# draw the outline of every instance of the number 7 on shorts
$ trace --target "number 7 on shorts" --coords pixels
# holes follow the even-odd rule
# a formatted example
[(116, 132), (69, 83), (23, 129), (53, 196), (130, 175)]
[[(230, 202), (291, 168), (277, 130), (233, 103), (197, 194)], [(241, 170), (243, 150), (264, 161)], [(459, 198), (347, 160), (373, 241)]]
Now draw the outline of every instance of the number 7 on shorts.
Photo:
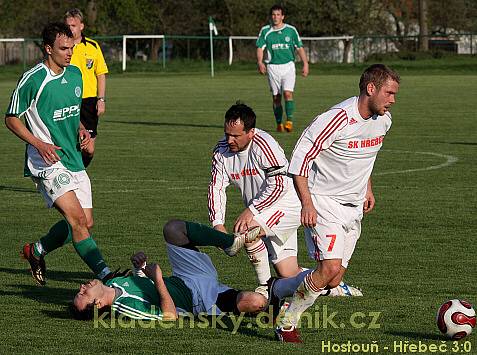
[(327, 238), (331, 238), (331, 242), (330, 243), (327, 251), (330, 252), (331, 252), (334, 246), (336, 238), (336, 234), (332, 234), (330, 235), (326, 235)]

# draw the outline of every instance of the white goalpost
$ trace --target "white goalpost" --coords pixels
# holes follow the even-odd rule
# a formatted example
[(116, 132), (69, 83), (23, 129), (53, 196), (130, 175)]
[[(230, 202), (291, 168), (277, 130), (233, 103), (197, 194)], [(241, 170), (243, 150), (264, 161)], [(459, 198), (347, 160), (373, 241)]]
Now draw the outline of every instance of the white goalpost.
[(163, 41), (163, 54), (163, 68), (165, 65), (165, 55), (166, 57), (165, 48), (165, 36), (163, 35), (123, 35), (122, 52), (122, 71), (126, 71), (127, 51), (126, 53), (127, 45), (127, 39), (162, 39)]

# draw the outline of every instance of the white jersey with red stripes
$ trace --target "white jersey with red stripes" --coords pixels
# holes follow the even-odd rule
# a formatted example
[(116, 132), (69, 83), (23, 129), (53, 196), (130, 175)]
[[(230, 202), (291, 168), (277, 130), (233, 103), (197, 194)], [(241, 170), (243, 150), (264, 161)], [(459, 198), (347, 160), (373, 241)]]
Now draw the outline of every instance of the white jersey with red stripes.
[(292, 154), (289, 169), (290, 174), (307, 177), (310, 194), (329, 196), (341, 203), (349, 203), (358, 205), (364, 202), (367, 184), (378, 152), (382, 146), (383, 140), (391, 125), (391, 114), (387, 111), (383, 116), (375, 115), (367, 119), (362, 118), (358, 110), (358, 97), (352, 97), (333, 107), (326, 112), (316, 117), (304, 131), (298, 141)]
[[(278, 203), (284, 206), (295, 206), (300, 210), (300, 203), (296, 194), (291, 178), (286, 175), (288, 166), (288, 162), (283, 150), (271, 135), (259, 129), (255, 129), (254, 137), (246, 149), (239, 152), (231, 152), (225, 138), (219, 141), (213, 152), (211, 175), (208, 193), (209, 218), (213, 226), (220, 224), (225, 224), (226, 198), (225, 188), (231, 184), (239, 189), (245, 206), (249, 208), (255, 216), (268, 209), (272, 206), (276, 207)], [(278, 211), (276, 216), (271, 216), (271, 225), (277, 223), (282, 216)]]

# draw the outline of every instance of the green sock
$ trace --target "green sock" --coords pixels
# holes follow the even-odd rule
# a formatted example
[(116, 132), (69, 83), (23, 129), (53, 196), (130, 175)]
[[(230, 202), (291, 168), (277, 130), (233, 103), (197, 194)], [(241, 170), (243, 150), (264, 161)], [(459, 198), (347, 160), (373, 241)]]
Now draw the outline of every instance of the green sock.
[(69, 225), (66, 220), (61, 220), (51, 227), (48, 233), (39, 240), (39, 241), (34, 244), (34, 255), (37, 257), (43, 256), (60, 247), (70, 242), (72, 238), (71, 229)]
[(278, 105), (280, 106), (273, 106), (274, 115), (276, 120), (277, 125), (282, 123), (283, 109), (282, 105)]
[(101, 253), (96, 244), (93, 238), (90, 236), (85, 239), (81, 241), (77, 242), (73, 241), (73, 245), (76, 251), (84, 262), (85, 262), (95, 275), (101, 279), (105, 277), (110, 271), (102, 257)]
[(223, 233), (205, 225), (193, 222), (186, 222), (187, 236), (193, 246), (214, 246), (219, 247), (225, 249), (232, 246), (234, 240), (234, 236), (230, 234)]
[(289, 100), (291, 101), (285, 101), (285, 109), (288, 122), (289, 121), (293, 121), (293, 116), (295, 108), (295, 104), (293, 100)]

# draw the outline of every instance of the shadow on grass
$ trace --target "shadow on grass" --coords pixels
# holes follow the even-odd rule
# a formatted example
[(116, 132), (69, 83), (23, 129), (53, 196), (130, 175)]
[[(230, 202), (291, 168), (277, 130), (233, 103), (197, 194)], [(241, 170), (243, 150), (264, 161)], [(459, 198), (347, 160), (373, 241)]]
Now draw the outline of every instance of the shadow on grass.
[(430, 143), (440, 143), (456, 145), (463, 145), (476, 146), (477, 144), (477, 142), (456, 142), (438, 141), (433, 141)]
[(127, 124), (134, 125), (155, 126), (176, 126), (181, 127), (202, 128), (219, 128), (223, 129), (223, 125), (213, 125), (203, 124), (181, 123), (159, 122), (132, 121), (107, 121), (108, 123), (112, 123)]
[(0, 290), (0, 297), (7, 296), (14, 296), (33, 300), (42, 303), (47, 304), (66, 305), (71, 302), (74, 296), (77, 291), (70, 288), (57, 288), (53, 287), (32, 285), (11, 284), (7, 287), (15, 288), (17, 290)]
[(416, 340), (448, 340), (439, 334), (423, 332), (401, 331), (386, 331), (385, 333), (390, 335), (397, 336), (402, 338), (406, 338)]
[[(79, 272), (57, 271), (53, 271), (47, 270), (46, 276), (47, 282), (50, 280), (59, 281), (74, 282), (79, 284), (87, 280), (90, 280), (95, 277), (90, 273), (86, 272)], [(24, 276), (34, 284), (30, 271), (26, 267), (23, 269), (17, 269), (0, 267), (0, 273), (6, 273), (14, 275), (26, 275)], [(40, 288), (42, 286), (35, 286)]]
[(0, 185), (0, 191), (4, 190), (5, 191), (10, 191), (26, 193), (38, 193), (38, 191), (36, 189), (20, 187), (12, 186), (8, 186)]

